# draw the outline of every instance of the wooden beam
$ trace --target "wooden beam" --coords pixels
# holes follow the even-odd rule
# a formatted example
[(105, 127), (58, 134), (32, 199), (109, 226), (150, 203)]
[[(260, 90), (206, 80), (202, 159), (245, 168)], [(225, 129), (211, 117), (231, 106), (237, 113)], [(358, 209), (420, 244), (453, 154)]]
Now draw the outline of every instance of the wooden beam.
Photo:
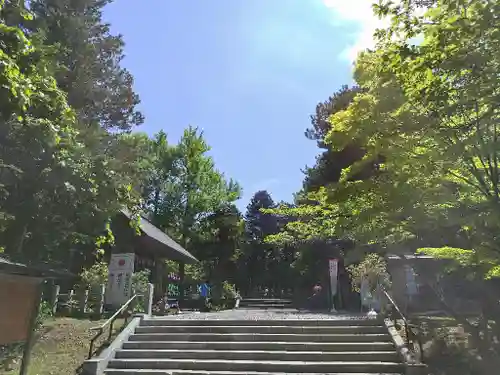
[(41, 280), (38, 286), (36, 296), (33, 303), (32, 313), (30, 317), (30, 321), (28, 327), (29, 330), (27, 336), (27, 340), (24, 347), (23, 355), (20, 368), (20, 375), (28, 375), (28, 368), (31, 356), (32, 349), (35, 342), (36, 334), (36, 325), (37, 319), (40, 309), (41, 301), (43, 290), (43, 280)]

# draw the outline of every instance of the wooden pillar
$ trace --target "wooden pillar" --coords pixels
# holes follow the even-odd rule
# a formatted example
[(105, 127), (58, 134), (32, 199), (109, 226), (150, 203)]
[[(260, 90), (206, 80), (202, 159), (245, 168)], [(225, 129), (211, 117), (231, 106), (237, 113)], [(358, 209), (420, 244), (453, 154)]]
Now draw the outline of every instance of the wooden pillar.
[(179, 301), (184, 301), (185, 289), (185, 263), (181, 262), (179, 262)]
[(37, 292), (36, 292), (29, 323), (28, 327), (28, 333), (27, 340), (25, 344), (20, 368), (20, 375), (28, 375), (28, 368), (31, 356), (32, 349), (35, 342), (36, 334), (35, 330), (43, 293), (43, 280), (40, 281), (37, 287)]
[(165, 294), (164, 280), (165, 274), (164, 270), (165, 268), (165, 264), (163, 260), (155, 257), (154, 261), (155, 263), (155, 295), (161, 298), (163, 298)]
[(154, 286), (152, 283), (148, 283), (146, 294), (144, 300), (145, 304), (144, 309), (145, 313), (149, 316), (152, 316), (153, 294), (154, 296)]
[(57, 313), (58, 303), (59, 302), (60, 286), (58, 285), (52, 285), (51, 294), (50, 307), (51, 305), (52, 314), (54, 315)]

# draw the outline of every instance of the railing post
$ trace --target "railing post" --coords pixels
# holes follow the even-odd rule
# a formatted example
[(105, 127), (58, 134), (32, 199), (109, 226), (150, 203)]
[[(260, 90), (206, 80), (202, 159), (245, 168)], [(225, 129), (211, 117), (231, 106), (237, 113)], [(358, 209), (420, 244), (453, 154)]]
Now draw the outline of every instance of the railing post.
[(60, 286), (58, 285), (53, 285), (51, 292), (51, 299), (50, 303), (51, 305), (52, 313), (54, 316), (57, 312), (59, 298), (60, 290)]
[(152, 314), (153, 297), (154, 291), (154, 285), (150, 283), (148, 283), (147, 287), (146, 294), (144, 297), (144, 305), (145, 303), (144, 309), (145, 313), (149, 316), (153, 315)]
[(99, 292), (98, 299), (97, 308), (99, 316), (100, 316), (103, 314), (104, 310), (105, 298), (106, 286), (105, 284), (101, 284), (99, 288)]
[(79, 309), (80, 313), (85, 314), (87, 311), (87, 306), (89, 294), (89, 290), (87, 289), (83, 289), (83, 288), (79, 290), (80, 295), (79, 296)]

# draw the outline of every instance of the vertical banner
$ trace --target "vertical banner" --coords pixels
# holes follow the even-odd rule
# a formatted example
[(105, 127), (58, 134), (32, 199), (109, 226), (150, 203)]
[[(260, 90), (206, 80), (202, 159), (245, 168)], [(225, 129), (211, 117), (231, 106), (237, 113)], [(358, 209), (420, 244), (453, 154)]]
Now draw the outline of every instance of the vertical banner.
[(370, 287), (368, 279), (364, 277), (363, 276), (361, 280), (360, 291), (361, 303), (362, 309), (365, 308), (369, 310), (371, 306), (372, 300), (372, 295), (370, 291)]
[(123, 253), (121, 254), (112, 254), (111, 257), (108, 270), (109, 273), (105, 299), (106, 304), (112, 305), (118, 307), (125, 303), (127, 300), (131, 298), (132, 276), (134, 269), (135, 253)]
[(404, 266), (405, 270), (406, 282), (405, 288), (406, 286), (406, 304), (412, 304), (415, 297), (418, 293), (418, 284), (416, 279), (416, 275), (414, 270), (411, 266), (407, 265)]
[(335, 311), (334, 300), (335, 295), (337, 294), (338, 278), (338, 259), (329, 259), (329, 271), (330, 285), (331, 303), (332, 311)]

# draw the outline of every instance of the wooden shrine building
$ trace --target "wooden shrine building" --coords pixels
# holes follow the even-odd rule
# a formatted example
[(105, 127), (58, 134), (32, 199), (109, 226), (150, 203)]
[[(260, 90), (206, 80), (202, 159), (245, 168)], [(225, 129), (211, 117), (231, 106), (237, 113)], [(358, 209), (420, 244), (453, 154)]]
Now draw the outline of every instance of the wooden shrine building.
[(115, 238), (115, 245), (112, 249), (112, 253), (135, 253), (135, 258), (134, 271), (136, 272), (145, 269), (151, 270), (150, 282), (154, 284), (156, 297), (162, 296), (166, 293), (168, 285), (167, 278), (167, 272), (165, 260), (170, 260), (178, 262), (182, 269), (184, 264), (193, 264), (199, 262), (196, 258), (166, 234), (142, 216), (139, 225), (140, 234), (130, 225), (133, 215), (127, 210), (123, 209), (113, 220), (111, 225)]

